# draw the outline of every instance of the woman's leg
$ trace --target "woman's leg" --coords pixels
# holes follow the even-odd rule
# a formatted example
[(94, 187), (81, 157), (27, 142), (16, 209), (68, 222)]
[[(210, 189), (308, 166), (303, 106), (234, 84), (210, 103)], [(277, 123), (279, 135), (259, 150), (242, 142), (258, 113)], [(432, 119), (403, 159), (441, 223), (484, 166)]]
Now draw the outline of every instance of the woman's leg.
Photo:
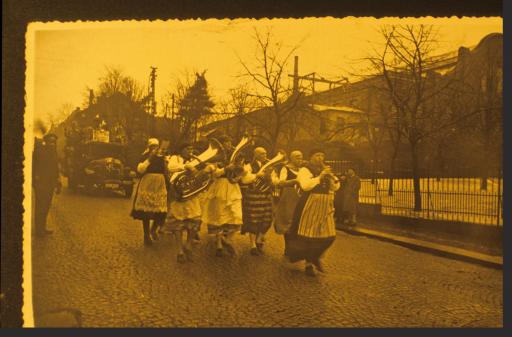
[(257, 247), (257, 234), (251, 233), (249, 233), (250, 242), (251, 248), (250, 253), (251, 251), (251, 255), (260, 255), (260, 252)]
[(265, 239), (265, 233), (261, 233), (261, 232), (257, 234), (256, 239), (256, 244), (257, 248), (261, 254), (262, 252), (263, 254), (263, 250)]
[(178, 262), (180, 263), (184, 263), (185, 261), (184, 249), (183, 244), (183, 230), (181, 229), (176, 229), (174, 233), (178, 252), (177, 257)]
[(312, 261), (306, 259), (306, 263), (305, 270), (306, 275), (310, 276), (314, 276), (316, 275), (315, 272)]
[(152, 241), (150, 237), (150, 220), (148, 219), (144, 219), (143, 221), (142, 219), (144, 238), (144, 245), (148, 246), (152, 244)]
[(153, 220), (153, 221), (150, 232), (151, 238), (155, 241), (159, 239), (158, 234), (158, 228), (162, 225), (162, 221), (160, 220)]
[(237, 253), (236, 252), (233, 246), (232, 241), (233, 235), (234, 235), (236, 231), (232, 230), (228, 230), (230, 231), (224, 231), (221, 237), (222, 243), (222, 244), (226, 249), (231, 255), (235, 255)]

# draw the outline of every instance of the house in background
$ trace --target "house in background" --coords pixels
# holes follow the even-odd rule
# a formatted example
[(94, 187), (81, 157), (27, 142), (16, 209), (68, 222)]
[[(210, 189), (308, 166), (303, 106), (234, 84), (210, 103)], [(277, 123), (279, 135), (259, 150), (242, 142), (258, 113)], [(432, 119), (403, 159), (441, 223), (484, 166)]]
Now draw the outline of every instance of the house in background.
[[(281, 127), (276, 144), (272, 144), (268, 136), (268, 131), (276, 127), (276, 117), (270, 106), (244, 114), (207, 124), (200, 129), (204, 133), (217, 129), (231, 135), (237, 140), (244, 134), (250, 135), (260, 144), (272, 149), (283, 149), (287, 150), (300, 149), (306, 152), (311, 148), (320, 146), (326, 150), (329, 159), (356, 161), (362, 166), (384, 170), (388, 167), (392, 141), (389, 130), (393, 127), (396, 114), (383, 76), (370, 76), (354, 83), (344, 83), (328, 90), (307, 95), (303, 93), (299, 94), (300, 88), (295, 88), (294, 93), (283, 105), (291, 107)], [(424, 104), (424, 108), (437, 111), (442, 119), (453, 120), (456, 125), (460, 124), (457, 119), (469, 109), (473, 109), (475, 104), (483, 104), (486, 98), (485, 93), (493, 89), (501, 100), (502, 84), (502, 34), (490, 34), (482, 39), (478, 45), (471, 49), (462, 47), (457, 51), (436, 56), (432, 65), (426, 73), (426, 83), (433, 87), (443, 88), (444, 101), (431, 100)], [(427, 161), (435, 157), (439, 147), (444, 152), (443, 156), (453, 158), (447, 163), (454, 167), (458, 165), (465, 170), (469, 169), (471, 154), (475, 151), (470, 145), (471, 133), (470, 129), (455, 129), (456, 137), (441, 146), (431, 139), (423, 142), (421, 165), (426, 167), (430, 165)], [(395, 164), (398, 169), (408, 170), (410, 166), (408, 143), (403, 139), (398, 145), (399, 153)], [(455, 99), (452, 85), (445, 85), (451, 81), (457, 81), (471, 88), (478, 100), (473, 102), (469, 96)], [(427, 126), (432, 129), (436, 128), (437, 117), (431, 117), (433, 125)], [(491, 77), (495, 80), (496, 85), (488, 85)], [(401, 74), (397, 72), (390, 75), (400, 79)], [(467, 107), (455, 106), (461, 102), (466, 102)], [(494, 110), (494, 115), (501, 114), (501, 110)], [(462, 153), (467, 144), (469, 153)], [(471, 123), (479, 123), (472, 119)]]

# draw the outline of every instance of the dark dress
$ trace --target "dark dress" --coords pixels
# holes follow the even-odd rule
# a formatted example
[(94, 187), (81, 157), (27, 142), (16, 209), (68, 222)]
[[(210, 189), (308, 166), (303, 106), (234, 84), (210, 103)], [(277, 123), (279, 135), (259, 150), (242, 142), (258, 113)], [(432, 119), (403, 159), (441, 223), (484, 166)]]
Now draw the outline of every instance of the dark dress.
[[(249, 233), (256, 234), (260, 233), (264, 234), (268, 231), (272, 224), (272, 195), (273, 187), (264, 192), (262, 192), (257, 188), (255, 182), (248, 184), (241, 184), (242, 198), (242, 212), (243, 224), (241, 228), (241, 234)], [(252, 172), (257, 173), (261, 167), (257, 162), (253, 161), (251, 164)]]
[[(303, 191), (295, 209), (292, 224), (290, 229), (285, 235), (285, 254), (291, 262), (295, 262), (303, 260), (310, 262), (318, 261), (327, 249), (331, 246), (335, 239), (336, 234), (334, 220), (333, 192), (330, 188), (328, 183), (322, 182), (309, 191)], [(309, 170), (313, 177), (318, 177), (321, 171), (309, 165), (301, 170)]]
[(359, 192), (361, 185), (359, 176), (355, 176), (347, 177), (343, 185), (343, 212), (350, 216), (357, 213), (358, 204), (359, 200)]

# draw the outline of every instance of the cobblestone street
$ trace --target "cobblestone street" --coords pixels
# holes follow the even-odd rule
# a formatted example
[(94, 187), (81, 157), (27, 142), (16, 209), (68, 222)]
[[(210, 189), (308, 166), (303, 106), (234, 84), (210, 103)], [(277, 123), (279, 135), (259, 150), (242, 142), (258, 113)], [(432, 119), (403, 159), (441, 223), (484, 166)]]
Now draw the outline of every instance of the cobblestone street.
[(503, 302), (502, 297), (502, 271), (415, 251), (388, 243), (339, 232), (335, 243), (325, 257), (326, 273), (313, 278), (304, 275), (303, 264), (290, 265), (282, 258), (283, 240), (271, 230), (268, 235), (265, 255), (258, 257), (249, 255), (249, 237), (236, 236), (237, 255), (233, 257), (215, 257), (213, 239), (206, 234), (206, 228), (202, 228), (201, 243), (197, 244), (194, 261), (183, 265), (176, 262), (175, 244), (169, 235), (164, 235), (151, 247), (147, 248), (142, 245), (142, 224), (129, 217), (130, 200), (120, 197), (95, 197), (71, 193), (65, 189), (63, 194), (55, 196), (47, 227), (55, 231), (51, 236), (33, 239), (33, 284), (35, 324), (44, 313), (66, 308), (80, 311), (83, 326), (94, 327), (372, 327), (502, 327)]

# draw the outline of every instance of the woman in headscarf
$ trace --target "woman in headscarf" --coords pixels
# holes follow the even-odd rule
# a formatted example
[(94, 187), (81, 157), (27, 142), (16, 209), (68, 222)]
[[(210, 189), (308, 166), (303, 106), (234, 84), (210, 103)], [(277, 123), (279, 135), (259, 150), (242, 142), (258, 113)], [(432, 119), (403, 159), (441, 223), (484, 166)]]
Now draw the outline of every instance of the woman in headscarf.
[(281, 189), (279, 200), (277, 204), (274, 221), (274, 227), (277, 234), (285, 234), (291, 225), (294, 212), (297, 203), (299, 199), (300, 188), (298, 184), (297, 178), (299, 170), (302, 167), (303, 155), (300, 151), (292, 151), (290, 154), (290, 161), (280, 169), (279, 180), (278, 185)]
[(331, 169), (324, 164), (325, 154), (321, 149), (311, 150), (309, 163), (299, 170), (297, 178), (302, 194), (297, 204), (290, 229), (285, 235), (285, 254), (291, 262), (306, 261), (306, 275), (315, 276), (314, 265), (317, 270), (323, 272), (323, 268), (320, 261), (321, 257), (334, 241), (336, 234), (334, 216), (334, 207), (333, 203), (334, 193), (339, 187), (339, 180), (331, 173)]
[[(147, 246), (151, 245), (152, 241), (158, 239), (157, 230), (164, 223), (167, 212), (167, 195), (168, 191), (167, 170), (167, 166), (164, 154), (159, 148), (160, 144), (157, 138), (150, 138), (146, 149), (137, 167), (137, 171), (140, 176), (140, 180), (135, 191), (133, 199), (131, 215), (134, 219), (142, 220), (144, 236), (144, 244)], [(153, 223), (150, 230), (150, 222), (152, 219)]]

